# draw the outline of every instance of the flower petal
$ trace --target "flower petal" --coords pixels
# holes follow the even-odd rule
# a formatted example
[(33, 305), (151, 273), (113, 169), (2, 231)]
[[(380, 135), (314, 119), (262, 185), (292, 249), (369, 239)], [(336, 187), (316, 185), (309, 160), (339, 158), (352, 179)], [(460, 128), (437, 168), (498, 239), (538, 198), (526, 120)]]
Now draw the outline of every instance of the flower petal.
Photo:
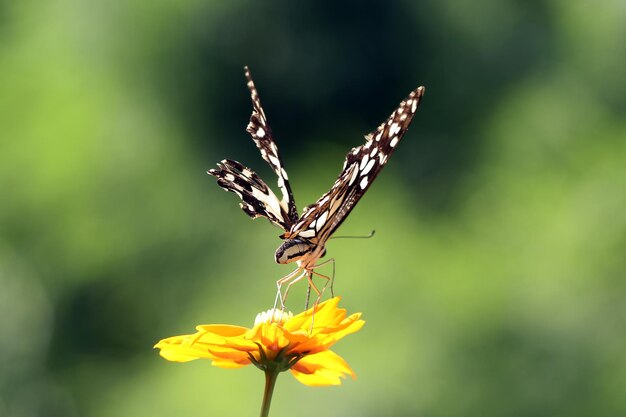
[(211, 359), (213, 366), (225, 368), (238, 368), (254, 363), (262, 369), (271, 366), (282, 371), (288, 369), (293, 361), (298, 360), (290, 369), (295, 378), (305, 385), (315, 386), (332, 385), (340, 385), (347, 374), (354, 378), (354, 372), (342, 358), (328, 349), (340, 339), (359, 330), (364, 323), (359, 312), (348, 316), (346, 310), (338, 308), (339, 296), (295, 316), (279, 321), (260, 320), (250, 330), (245, 327), (221, 324), (196, 326), (197, 332), (189, 335), (175, 336), (162, 340), (154, 346), (160, 350), (160, 355), (169, 361), (186, 362), (201, 358)]
[(330, 348), (338, 341), (344, 337), (359, 330), (365, 323), (365, 321), (359, 319), (360, 314), (351, 315), (351, 320), (355, 320), (344, 326), (340, 327), (335, 333), (328, 332), (320, 333), (302, 343), (295, 345), (290, 348), (289, 352), (305, 353), (314, 354)]
[(274, 359), (276, 353), (289, 345), (290, 341), (285, 335), (285, 331), (282, 327), (275, 323), (264, 323), (264, 322), (255, 326), (246, 333), (245, 338), (264, 347), (269, 359)]
[(345, 378), (346, 375), (350, 375), (353, 379), (356, 377), (353, 371), (345, 361), (338, 355), (331, 351), (325, 351), (317, 354), (306, 356), (299, 360), (290, 370), (294, 377), (300, 382), (305, 385), (312, 386), (339, 385), (342, 383), (341, 378)]
[(244, 334), (248, 329), (244, 327), (240, 326), (230, 325), (219, 324), (215, 325), (199, 325), (195, 327), (199, 332), (215, 334), (220, 336), (227, 337), (240, 336)]
[(200, 350), (190, 345), (188, 336), (175, 336), (160, 341), (153, 347), (160, 349), (160, 355), (169, 361), (186, 362), (200, 358), (204, 358), (215, 359), (214, 355), (207, 351)]
[(226, 348), (219, 346), (207, 346), (206, 348), (208, 352), (212, 355), (212, 359), (216, 361), (230, 361), (234, 363), (242, 365), (250, 363), (250, 359), (249, 352), (245, 351), (236, 350), (231, 348)]
[(304, 330), (308, 333), (311, 328), (311, 324), (314, 323), (314, 329), (324, 328), (336, 318), (338, 312), (341, 313), (342, 309), (336, 309), (340, 299), (340, 297), (335, 297), (326, 301), (313, 308), (311, 308), (293, 317), (282, 326), (288, 331), (293, 333), (299, 330)]

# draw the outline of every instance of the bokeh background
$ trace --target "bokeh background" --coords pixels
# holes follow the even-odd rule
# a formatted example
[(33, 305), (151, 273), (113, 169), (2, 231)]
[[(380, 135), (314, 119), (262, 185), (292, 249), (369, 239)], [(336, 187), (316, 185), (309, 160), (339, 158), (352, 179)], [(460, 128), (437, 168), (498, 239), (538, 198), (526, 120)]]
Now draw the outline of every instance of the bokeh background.
[[(192, 331), (198, 323), (251, 324), (256, 313), (272, 306), (275, 280), (292, 269), (272, 263), (279, 231), (264, 220), (251, 221), (238, 209), (236, 196), (221, 191), (204, 172), (225, 156), (245, 163), (274, 184), (271, 173), (244, 130), (251, 110), (242, 67), (250, 65), (284, 159), (300, 209), (316, 200), (335, 180), (346, 152), (381, 122), (414, 87), (424, 84), (428, 90), (412, 126), (390, 163), (337, 234), (352, 235), (378, 231), (372, 240), (332, 240), (327, 249), (337, 260), (336, 290), (348, 310), (364, 312), (365, 329), (335, 346), (359, 375), (340, 387), (316, 388), (301, 386), (287, 373), (278, 380), (272, 416), (626, 416), (626, 82), (626, 4), (622, 1), (519, 0), (362, 2), (358, 1), (96, 1), (0, 2), (0, 417), (221, 415), (248, 416), (259, 413), (263, 375), (252, 367), (234, 371), (213, 368), (207, 361), (178, 364), (163, 361), (151, 347), (160, 338)], [(303, 308), (303, 285), (289, 299), (293, 311)]]

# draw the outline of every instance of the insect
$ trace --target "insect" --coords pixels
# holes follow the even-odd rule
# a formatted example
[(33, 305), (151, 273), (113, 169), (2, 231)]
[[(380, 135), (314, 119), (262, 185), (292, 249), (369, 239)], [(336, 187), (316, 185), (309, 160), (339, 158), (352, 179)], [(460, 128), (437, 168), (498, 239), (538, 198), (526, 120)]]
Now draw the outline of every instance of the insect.
[[(248, 67), (245, 67), (245, 74), (252, 101), (253, 109), (246, 131), (251, 135), (263, 158), (278, 176), (278, 186), (282, 194), (281, 200), (255, 172), (236, 161), (225, 159), (218, 163), (218, 169), (211, 169), (207, 173), (217, 178), (217, 184), (225, 190), (235, 193), (242, 201), (239, 205), (245, 213), (252, 218), (264, 217), (284, 231), (280, 236), (283, 242), (275, 253), (275, 261), (280, 264), (297, 263), (297, 269), (277, 281), (277, 298), (283, 308), (290, 286), (305, 278), (317, 294), (317, 303), (331, 278), (316, 272), (316, 268), (332, 261), (334, 267), (334, 259), (317, 263), (326, 253), (325, 244), (346, 218), (387, 162), (410, 125), (424, 92), (425, 87), (417, 87), (378, 128), (365, 136), (366, 141), (363, 145), (353, 148), (346, 156), (341, 173), (329, 191), (323, 195), (313, 204), (305, 208), (299, 217), (286, 171), (260, 101), (259, 96)], [(313, 274), (327, 281), (321, 291), (313, 284)], [(280, 289), (286, 284), (284, 296)]]

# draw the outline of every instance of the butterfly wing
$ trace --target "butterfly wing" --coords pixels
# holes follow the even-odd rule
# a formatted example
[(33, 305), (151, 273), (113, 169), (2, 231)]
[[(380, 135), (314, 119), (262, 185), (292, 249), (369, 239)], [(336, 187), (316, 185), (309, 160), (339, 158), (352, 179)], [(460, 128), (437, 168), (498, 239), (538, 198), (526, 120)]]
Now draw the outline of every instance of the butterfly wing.
[(250, 169), (235, 161), (226, 159), (217, 164), (220, 169), (212, 169), (207, 172), (216, 177), (218, 185), (227, 191), (237, 194), (241, 199), (240, 207), (249, 216), (254, 219), (258, 217), (265, 217), (271, 222), (285, 230), (289, 230), (290, 225), (292, 224), (287, 215), (280, 205), (280, 200), (260, 177)]
[(237, 194), (242, 200), (240, 206), (244, 212), (252, 218), (265, 217), (287, 232), (298, 219), (297, 210), (286, 171), (274, 140), (249, 69), (245, 66), (245, 74), (250, 92), (253, 108), (249, 123), (246, 129), (259, 149), (263, 158), (270, 166), (278, 177), (278, 185), (283, 195), (280, 200), (260, 177), (250, 169), (235, 161), (229, 160), (223, 160), (218, 165), (219, 169), (211, 169), (207, 173), (216, 177), (218, 185), (227, 191)]
[(407, 130), (414, 116), (425, 90), (424, 87), (419, 87), (411, 93), (385, 121), (377, 129), (366, 136), (366, 143), (351, 150), (346, 157), (343, 169), (332, 188), (315, 203), (305, 210), (301, 218), (291, 229), (289, 233), (290, 237), (300, 236), (309, 239), (313, 244), (324, 245), (326, 241), (342, 223), (369, 187), (386, 163)]
[(249, 123), (246, 128), (247, 132), (251, 135), (263, 158), (270, 166), (276, 174), (278, 178), (278, 185), (282, 193), (281, 206), (285, 211), (291, 223), (295, 223), (298, 218), (295, 202), (285, 169), (277, 147), (263, 109), (261, 105), (260, 99), (248, 67), (245, 67), (245, 74), (247, 81), (247, 85), (250, 91), (253, 108)]

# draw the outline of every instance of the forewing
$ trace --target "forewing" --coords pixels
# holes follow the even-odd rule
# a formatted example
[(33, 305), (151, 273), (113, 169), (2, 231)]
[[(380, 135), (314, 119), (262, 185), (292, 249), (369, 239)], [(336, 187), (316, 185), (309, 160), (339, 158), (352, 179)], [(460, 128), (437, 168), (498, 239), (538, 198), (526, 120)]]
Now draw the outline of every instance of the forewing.
[(315, 203), (304, 211), (302, 218), (290, 229), (290, 236), (297, 235), (309, 239), (314, 243), (323, 245), (326, 241), (342, 223), (356, 204), (364, 194), (383, 167), (408, 129), (423, 95), (425, 91), (424, 87), (419, 87), (411, 93), (385, 121), (377, 129), (366, 136), (366, 143), (351, 150), (346, 157), (343, 169), (330, 191), (325, 194)]
[(242, 200), (240, 206), (245, 213), (252, 218), (265, 217), (284, 230), (288, 232), (292, 223), (288, 217), (287, 213), (282, 207), (278, 198), (261, 178), (251, 170), (238, 162), (226, 159), (218, 163), (218, 169), (211, 169), (207, 173), (216, 177), (218, 185), (225, 190), (237, 194)]
[(247, 85), (250, 91), (253, 108), (249, 123), (246, 128), (247, 132), (251, 135), (263, 158), (271, 167), (278, 177), (278, 185), (282, 193), (281, 206), (287, 215), (290, 226), (299, 220), (293, 195), (283, 163), (266, 118), (265, 113), (261, 105), (260, 99), (248, 67), (245, 67), (245, 74), (247, 81)]

